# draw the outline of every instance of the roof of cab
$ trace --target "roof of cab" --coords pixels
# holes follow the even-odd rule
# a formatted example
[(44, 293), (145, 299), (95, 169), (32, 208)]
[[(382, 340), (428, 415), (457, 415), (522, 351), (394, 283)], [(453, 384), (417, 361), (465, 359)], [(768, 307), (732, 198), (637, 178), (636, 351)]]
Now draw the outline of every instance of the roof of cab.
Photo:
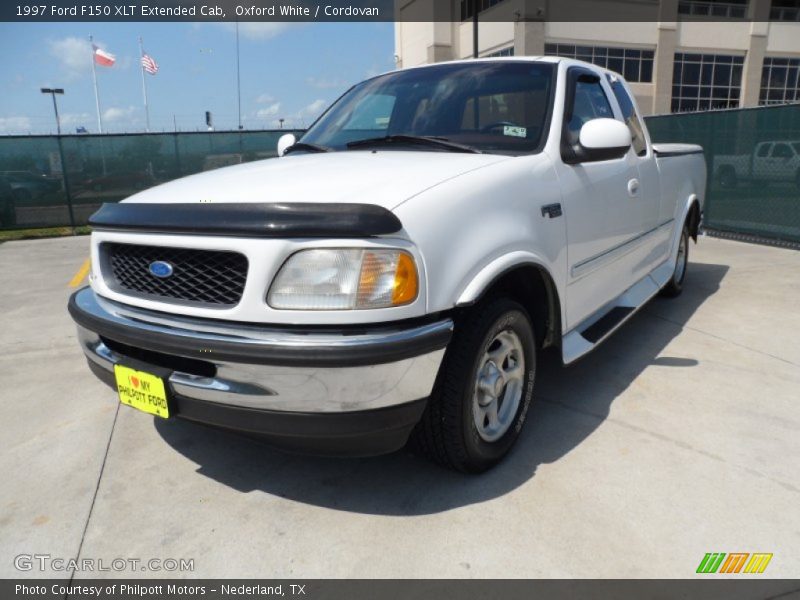
[[(519, 56), (487, 57), (463, 59), (443, 62), (411, 66), (402, 68), (402, 71), (431, 68), (439, 66), (454, 64), (462, 64), (488, 62), (541, 62), (555, 64), (564, 63), (570, 66), (581, 66), (590, 68), (606, 74), (610, 74), (617, 78), (623, 79), (622, 75), (600, 66), (580, 60), (557, 56)], [(397, 72), (395, 71), (389, 71), (387, 73)]]

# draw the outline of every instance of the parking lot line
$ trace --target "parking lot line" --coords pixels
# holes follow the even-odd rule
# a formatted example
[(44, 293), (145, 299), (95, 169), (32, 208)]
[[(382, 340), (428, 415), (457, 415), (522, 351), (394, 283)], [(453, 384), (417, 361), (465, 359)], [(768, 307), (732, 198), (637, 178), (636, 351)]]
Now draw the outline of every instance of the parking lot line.
[(79, 269), (70, 281), (68, 285), (72, 288), (79, 286), (87, 275), (90, 269), (91, 263), (88, 257), (83, 263)]

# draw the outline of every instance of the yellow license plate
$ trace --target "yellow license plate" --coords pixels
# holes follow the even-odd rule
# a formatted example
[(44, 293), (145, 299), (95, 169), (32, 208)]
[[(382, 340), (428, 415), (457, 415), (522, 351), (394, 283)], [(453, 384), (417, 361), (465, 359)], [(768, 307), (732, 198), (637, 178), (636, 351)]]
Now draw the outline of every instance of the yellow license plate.
[(120, 402), (150, 414), (165, 418), (169, 418), (169, 411), (163, 378), (118, 364), (114, 366), (115, 376)]

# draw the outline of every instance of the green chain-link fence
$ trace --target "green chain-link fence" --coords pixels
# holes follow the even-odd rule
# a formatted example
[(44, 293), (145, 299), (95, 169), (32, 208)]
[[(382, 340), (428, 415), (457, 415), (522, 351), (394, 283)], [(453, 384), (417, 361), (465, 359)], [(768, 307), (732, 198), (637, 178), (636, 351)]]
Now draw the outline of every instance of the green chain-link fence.
[(0, 137), (0, 228), (10, 229), (82, 225), (103, 202), (116, 202), (141, 190), (185, 175), (239, 163), (276, 156), (276, 146), (279, 136), (292, 131), (171, 133), (119, 135), (66, 135), (61, 137), (61, 149), (57, 136), (14, 136)]
[[(115, 202), (145, 188), (185, 175), (237, 163), (275, 156), (276, 141), (287, 130), (255, 132), (219, 132), (118, 135), (69, 135), (61, 137), (66, 173), (63, 178), (58, 140), (55, 136), (20, 136), (0, 137), (0, 228), (26, 228), (70, 225), (72, 217), (79, 226), (103, 202)], [(648, 117), (647, 122), (654, 142), (698, 143), (704, 147), (709, 174), (704, 221), (706, 228), (800, 243), (800, 105), (782, 106)]]
[(780, 106), (657, 116), (646, 119), (653, 142), (672, 142), (695, 143), (703, 145), (708, 171), (708, 180), (704, 219), (705, 228), (723, 232), (743, 234), (796, 243), (800, 241), (800, 104)]

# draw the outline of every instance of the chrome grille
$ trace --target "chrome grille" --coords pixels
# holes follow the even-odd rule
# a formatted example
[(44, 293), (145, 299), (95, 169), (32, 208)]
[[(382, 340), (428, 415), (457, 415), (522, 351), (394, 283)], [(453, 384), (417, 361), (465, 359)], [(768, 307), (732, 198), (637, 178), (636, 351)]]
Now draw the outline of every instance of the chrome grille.
[[(229, 306), (237, 304), (240, 300), (244, 289), (247, 274), (248, 262), (245, 256), (237, 252), (205, 250), (115, 243), (105, 242), (100, 247), (103, 274), (110, 288), (120, 293), (147, 297), (151, 299), (169, 299), (198, 304)], [(150, 272), (150, 265), (158, 261), (169, 263), (173, 273), (167, 277), (157, 277)]]

